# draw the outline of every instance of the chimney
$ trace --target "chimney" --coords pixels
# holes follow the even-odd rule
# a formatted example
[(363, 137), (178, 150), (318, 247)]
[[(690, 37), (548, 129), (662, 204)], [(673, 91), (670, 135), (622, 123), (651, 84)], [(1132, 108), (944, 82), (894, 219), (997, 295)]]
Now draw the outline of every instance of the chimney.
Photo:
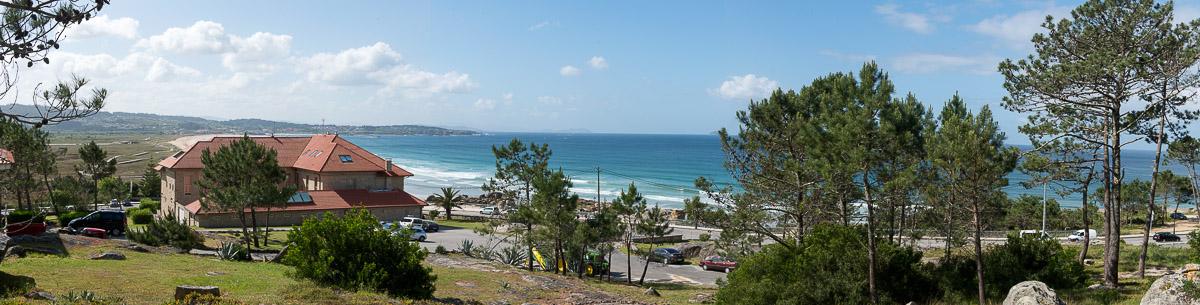
[(388, 158), (384, 160), (386, 160), (385, 171), (390, 172), (388, 173), (392, 172), (393, 163), (391, 158)]

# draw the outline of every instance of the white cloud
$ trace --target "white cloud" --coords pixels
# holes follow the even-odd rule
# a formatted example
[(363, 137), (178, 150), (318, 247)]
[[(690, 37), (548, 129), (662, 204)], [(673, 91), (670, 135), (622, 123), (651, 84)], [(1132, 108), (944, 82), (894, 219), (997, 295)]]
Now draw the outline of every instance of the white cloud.
[(958, 72), (966, 72), (974, 74), (985, 74), (996, 73), (998, 63), (1002, 60), (1000, 57), (988, 55), (970, 56), (962, 56), (927, 53), (914, 53), (900, 56), (894, 59), (892, 67), (897, 71), (916, 74), (951, 71)]
[(61, 76), (73, 74), (84, 75), (91, 77), (115, 78), (124, 76), (141, 77), (144, 81), (161, 82), (194, 78), (202, 74), (199, 70), (189, 67), (174, 64), (164, 58), (140, 52), (131, 53), (120, 59), (106, 53), (87, 55), (65, 52), (55, 52), (50, 55), (52, 59), (47, 71), (54, 75)]
[(474, 89), (476, 85), (468, 75), (454, 71), (439, 74), (422, 70), (404, 62), (401, 54), (395, 51), (386, 43), (378, 42), (369, 46), (344, 50), (337, 53), (319, 53), (301, 60), (301, 65), (308, 81), (316, 83), (345, 86), (352, 85), (384, 85), (380, 92), (389, 95), (399, 92), (418, 95), (435, 93), (464, 92)]
[(201, 54), (208, 53), (220, 53), (225, 51), (228, 43), (222, 24), (201, 20), (186, 28), (169, 28), (161, 34), (152, 36), (138, 41), (134, 46), (155, 51)]
[(773, 90), (779, 88), (778, 82), (764, 77), (757, 76), (753, 74), (748, 74), (741, 76), (732, 76), (721, 84), (719, 88), (709, 91), (713, 94), (726, 99), (740, 100), (765, 98), (770, 95)]
[(581, 69), (578, 68), (571, 65), (561, 67), (559, 72), (563, 76), (571, 77), (580, 75), (582, 73)]
[(229, 40), (230, 51), (222, 55), (222, 65), (233, 71), (251, 71), (268, 72), (274, 69), (274, 62), (289, 55), (292, 39), (291, 35), (280, 35), (262, 32), (258, 32), (246, 38), (230, 35)]
[(167, 81), (190, 78), (201, 75), (200, 71), (193, 68), (177, 65), (170, 62), (165, 59), (160, 57), (155, 59), (151, 65), (147, 70), (145, 78), (148, 81), (156, 82)]
[(928, 17), (920, 14), (905, 12), (901, 12), (898, 5), (894, 4), (883, 4), (875, 7), (875, 12), (883, 16), (888, 22), (918, 33), (925, 34), (931, 33), (934, 29)]
[(542, 21), (530, 26), (528, 29), (530, 31), (536, 31), (544, 29), (548, 27), (557, 26), (560, 24), (556, 21)]
[(478, 109), (485, 110), (491, 110), (495, 108), (496, 106), (496, 101), (491, 99), (480, 98), (474, 103), (474, 107)]
[(1009, 46), (1015, 49), (1022, 49), (1032, 47), (1031, 40), (1034, 34), (1044, 31), (1041, 26), (1047, 15), (1052, 15), (1056, 18), (1062, 18), (1069, 15), (1070, 7), (1051, 7), (1049, 8), (1025, 11), (1010, 15), (997, 15), (981, 21), (970, 28), (976, 32), (988, 36), (999, 39)]
[(604, 57), (598, 56), (593, 56), (589, 61), (589, 65), (594, 69), (600, 70), (607, 69), (608, 67), (608, 63)]
[(107, 15), (101, 15), (85, 21), (79, 24), (68, 27), (64, 35), (66, 40), (80, 40), (108, 36), (112, 36), (127, 39), (133, 39), (137, 37), (139, 21), (128, 17), (116, 18), (111, 18)]
[(505, 105), (511, 105), (514, 97), (513, 93), (506, 93), (502, 95), (502, 100), (504, 101)]

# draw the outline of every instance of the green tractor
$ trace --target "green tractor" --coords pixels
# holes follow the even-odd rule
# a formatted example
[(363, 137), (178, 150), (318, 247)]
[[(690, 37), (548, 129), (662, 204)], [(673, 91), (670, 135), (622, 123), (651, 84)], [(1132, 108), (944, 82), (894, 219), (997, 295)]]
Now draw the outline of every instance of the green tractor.
[(606, 275), (609, 271), (609, 263), (605, 260), (604, 256), (601, 252), (593, 250), (589, 250), (586, 255), (584, 260), (585, 268), (585, 274), (589, 276), (601, 276)]

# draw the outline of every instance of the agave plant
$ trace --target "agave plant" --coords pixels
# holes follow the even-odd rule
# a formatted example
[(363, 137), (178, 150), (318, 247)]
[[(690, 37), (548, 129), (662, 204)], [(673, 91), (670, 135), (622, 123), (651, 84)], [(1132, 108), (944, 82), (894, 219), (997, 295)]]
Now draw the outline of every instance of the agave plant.
[(469, 257), (475, 257), (473, 256), (474, 248), (474, 243), (470, 240), (463, 240), (459, 248), (459, 252), (460, 252)]
[(507, 247), (503, 248), (498, 252), (496, 256), (496, 260), (509, 265), (520, 266), (525, 263), (526, 259), (527, 259), (525, 250), (519, 246), (514, 245)]
[(251, 259), (248, 251), (241, 244), (234, 242), (223, 242), (217, 251), (217, 255), (221, 260), (244, 261), (248, 261)]

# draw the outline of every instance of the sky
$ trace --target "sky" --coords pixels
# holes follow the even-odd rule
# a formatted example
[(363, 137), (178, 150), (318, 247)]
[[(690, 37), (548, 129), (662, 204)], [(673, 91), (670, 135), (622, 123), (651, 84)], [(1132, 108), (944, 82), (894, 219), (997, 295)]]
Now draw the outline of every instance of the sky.
[[(875, 60), (892, 77), (899, 95), (910, 91), (927, 105), (938, 107), (957, 91), (974, 108), (990, 105), (1012, 143), (1028, 143), (1016, 130), (1025, 116), (1003, 110), (1000, 102), (1005, 93), (996, 65), (1005, 58), (1023, 58), (1033, 51), (1029, 41), (1046, 15), (1066, 16), (1078, 2), (1030, 1), (481, 1), (116, 1), (93, 19), (69, 29), (61, 49), (50, 54), (50, 64), (23, 71), (21, 81), (32, 87), (79, 75), (110, 91), (106, 111), (140, 112), (225, 119), (256, 118), (293, 122), (368, 125), (416, 124), (484, 130), (530, 132), (580, 130), (617, 133), (710, 133), (723, 127), (737, 129), (735, 113), (776, 88), (799, 89), (813, 79), (834, 72), (856, 72), (866, 60)], [(1177, 19), (1200, 18), (1200, 2), (1177, 2)]]

